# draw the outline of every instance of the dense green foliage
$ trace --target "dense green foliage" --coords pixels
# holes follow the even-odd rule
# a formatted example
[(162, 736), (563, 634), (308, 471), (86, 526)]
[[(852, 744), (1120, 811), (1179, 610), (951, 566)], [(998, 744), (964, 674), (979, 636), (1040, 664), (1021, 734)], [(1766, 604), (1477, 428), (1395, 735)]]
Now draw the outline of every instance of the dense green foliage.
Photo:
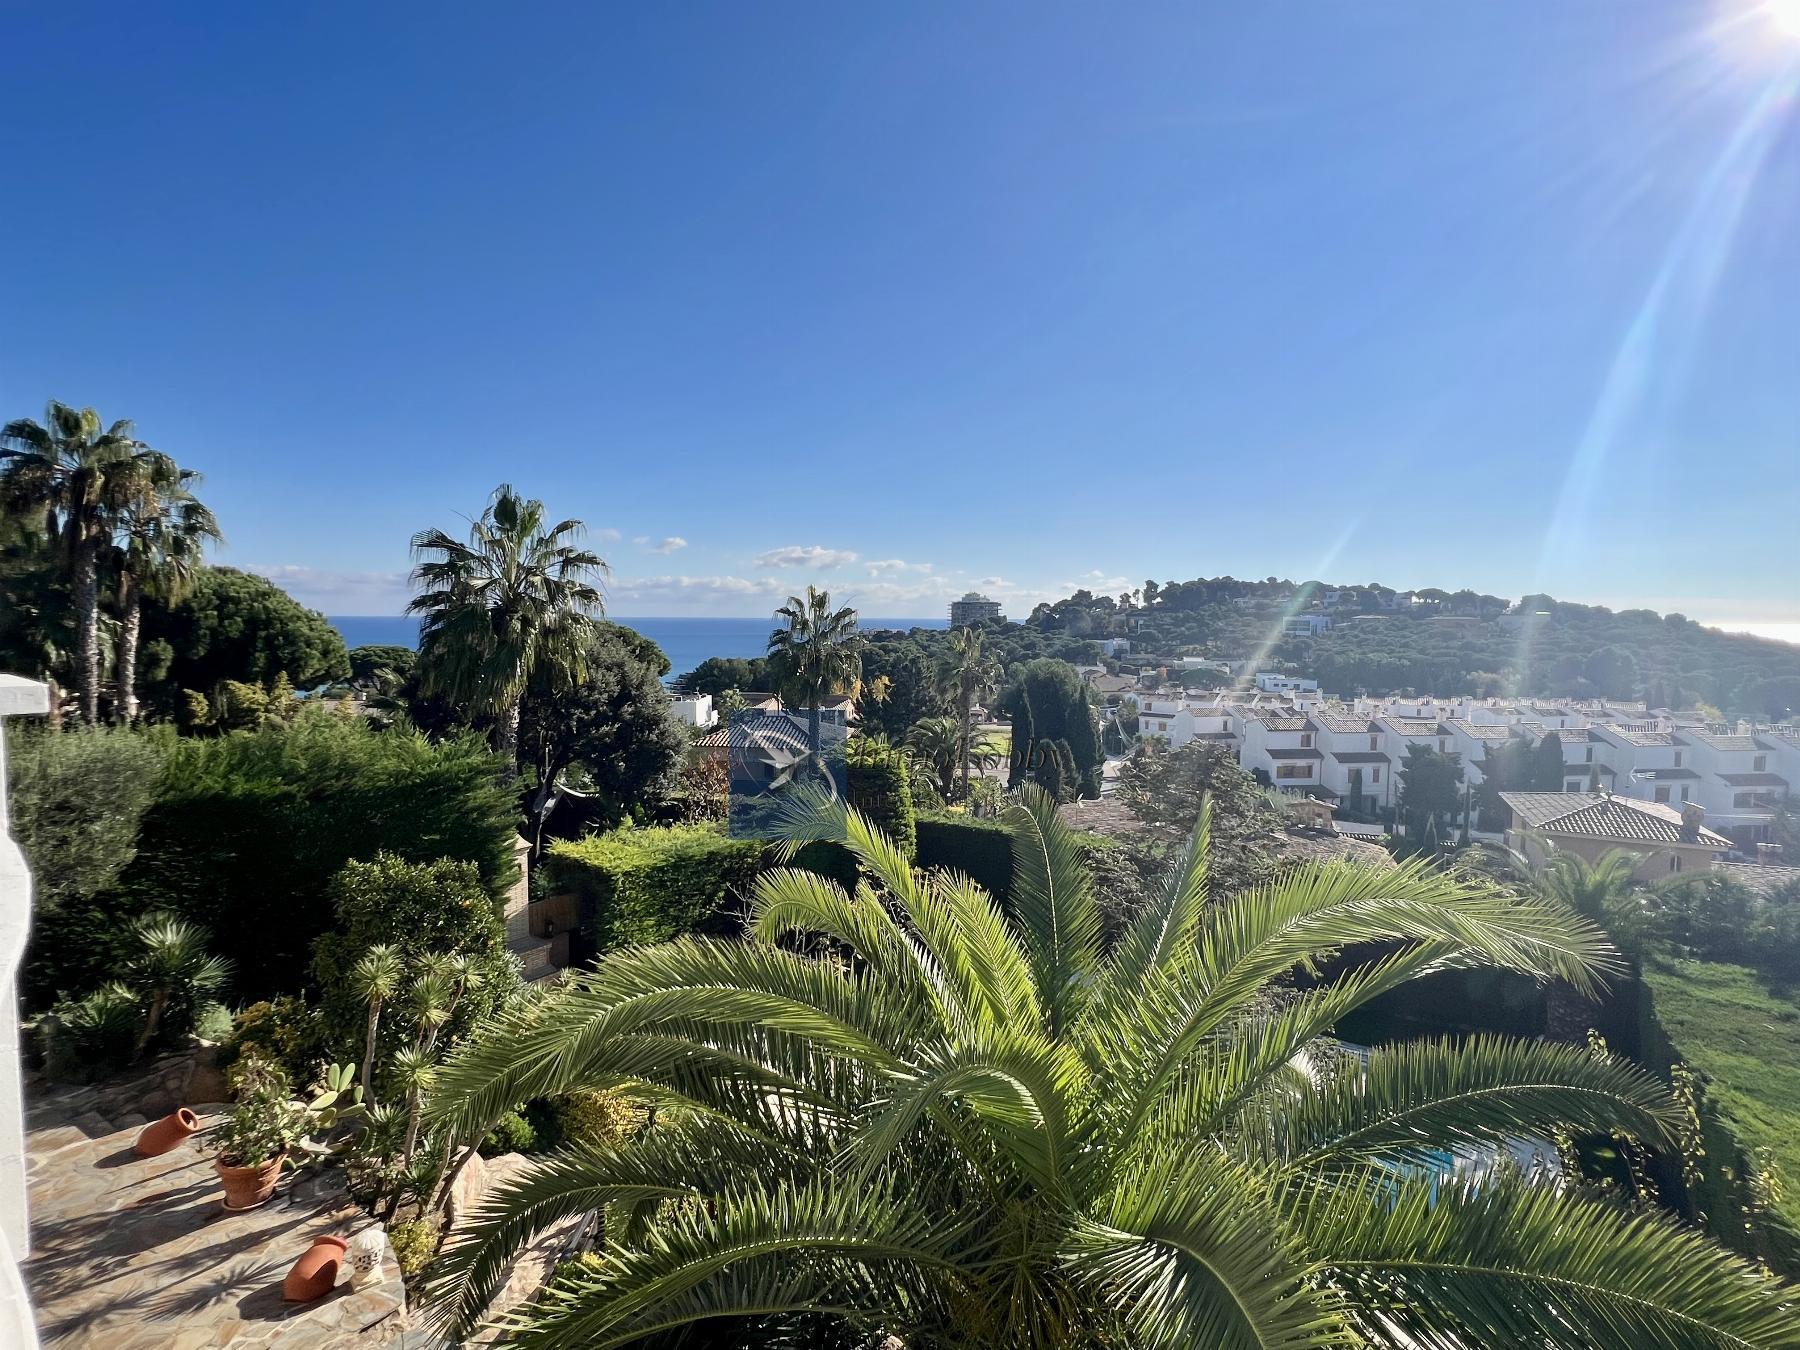
[(546, 861), (552, 885), (580, 897), (583, 922), (600, 952), (632, 944), (664, 941), (684, 933), (729, 931), (736, 921), (732, 910), (747, 893), (762, 863), (765, 847), (760, 841), (731, 838), (711, 825), (679, 825), (649, 828), (626, 827), (576, 841), (559, 841), (551, 846)]
[(965, 815), (945, 812), (919, 816), (916, 823), (918, 865), (925, 869), (944, 869), (964, 873), (990, 894), (1003, 902), (1010, 893), (1013, 868), (1011, 834), (998, 820), (975, 819)]
[[(448, 858), (412, 862), (385, 851), (367, 860), (348, 861), (330, 882), (333, 929), (318, 939), (311, 967), (313, 982), (319, 990), (329, 1057), (335, 1060), (361, 1059), (367, 1006), (354, 974), (358, 962), (371, 947), (385, 944), (409, 970), (427, 957), (463, 957), (463, 990), (439, 1035), (458, 1040), (502, 1004), (514, 980), (496, 904), (474, 863)], [(402, 1043), (401, 1029), (391, 1020), (383, 1028), (382, 1046), (388, 1055)]]
[(1459, 753), (1440, 751), (1424, 744), (1409, 744), (1398, 770), (1401, 783), (1399, 812), (1406, 825), (1409, 838), (1415, 841), (1436, 840), (1448, 842), (1450, 819), (1461, 810), (1464, 773)]
[(1381, 607), (1394, 592), (1378, 585), (1342, 587), (1331, 630), (1309, 637), (1282, 637), (1281, 620), (1304, 609), (1327, 588), (1319, 582), (1249, 581), (1223, 577), (1146, 585), (1119, 599), (1082, 592), (1034, 611), (1028, 624), (1048, 634), (1131, 637), (1135, 666), (1188, 650), (1231, 660), (1266, 651), (1266, 660), (1319, 680), (1327, 692), (1343, 695), (1415, 690), (1444, 695), (1522, 694), (1531, 696), (1646, 698), (1657, 706), (1715, 705), (1733, 716), (1770, 716), (1800, 704), (1800, 647), (1717, 631), (1680, 616), (1566, 603), (1541, 595), (1524, 597), (1509, 615), (1507, 600), (1470, 591), (1423, 590), (1396, 612)]
[(1117, 798), (1145, 828), (1121, 840), (1121, 847), (1146, 850), (1159, 861), (1181, 847), (1192, 834), (1207, 800), (1212, 802), (1210, 851), (1212, 880), (1222, 893), (1234, 894), (1268, 880), (1275, 864), (1271, 842), (1284, 824), (1281, 814), (1230, 752), (1216, 743), (1197, 740), (1171, 750), (1159, 742), (1140, 745), (1120, 771)]
[(412, 673), (417, 661), (417, 653), (410, 647), (382, 644), (369, 644), (350, 649), (347, 654), (351, 679), (360, 683), (376, 684), (388, 677), (403, 680)]
[(1042, 772), (1054, 760), (1059, 781), (1068, 777), (1071, 764), (1074, 781), (1066, 783), (1067, 796), (1098, 797), (1102, 760), (1097, 723), (1088, 689), (1073, 666), (1062, 660), (1040, 659), (1027, 662), (1012, 671), (1009, 684), (998, 704), (1012, 719), (1010, 784), (1016, 785)]
[(897, 743), (920, 720), (949, 712), (951, 700), (941, 687), (931, 659), (922, 647), (910, 641), (868, 641), (866, 635), (862, 649), (862, 673), (863, 689), (856, 702), (859, 729), (866, 734), (880, 734)]
[[(622, 1144), (562, 1153), (496, 1188), (428, 1275), (427, 1299), (454, 1335), (478, 1318), (520, 1247), (566, 1215), (613, 1204), (633, 1209), (598, 1260), (567, 1267), (513, 1325), (520, 1346), (621, 1346), (711, 1319), (829, 1314), (869, 1337), (894, 1336), (915, 1350), (970, 1346), (1255, 1350), (1527, 1344), (1550, 1350), (1792, 1345), (1791, 1290), (1664, 1219), (1504, 1174), (1466, 1185), (1428, 1170), (1437, 1151), (1527, 1135), (1618, 1131), (1656, 1145), (1669, 1141), (1680, 1113), (1665, 1091), (1640, 1071), (1582, 1048), (1482, 1037), (1376, 1050), (1353, 1070), (1316, 1079), (1289, 1067), (1335, 1021), (1379, 993), (1446, 964), (1509, 970), (1590, 988), (1608, 953), (1598, 932), (1554, 904), (1513, 898), (1421, 866), (1371, 872), (1336, 864), (1303, 866), (1247, 896), (1210, 894), (1204, 826), (1151, 904), (1109, 950), (1074, 841), (1040, 792), (1008, 811), (1016, 849), (1010, 922), (987, 894), (950, 874), (920, 872), (857, 818), (846, 832), (871, 885), (853, 896), (808, 873), (777, 868), (757, 882), (745, 941), (691, 939), (622, 952), (475, 1038), (445, 1066), (430, 1108), (435, 1125), (473, 1139), (516, 1100), (598, 1086), (687, 1106)], [(1274, 1013), (1268, 999), (1296, 968), (1321, 974)], [(1325, 974), (1328, 957), (1366, 943), (1389, 955)]]
[(229, 568), (203, 568), (184, 597), (169, 609), (146, 603), (143, 626), (146, 647), (166, 647), (166, 674), (145, 702), (166, 717), (175, 714), (177, 691), (185, 688), (207, 693), (224, 680), (267, 685), (284, 673), (296, 688), (305, 689), (347, 679), (351, 672), (345, 643), (324, 616), (301, 605), (265, 578)]
[(677, 679), (675, 689), (682, 693), (719, 695), (727, 690), (771, 692), (773, 678), (769, 672), (766, 658), (736, 658), (710, 657)]
[(376, 731), (358, 719), (310, 709), (292, 722), (208, 740), (183, 739), (172, 745), (157, 802), (145, 816), (136, 856), (113, 891), (92, 903), (115, 916), (166, 907), (210, 928), (219, 951), (237, 966), (237, 995), (250, 998), (294, 989), (317, 940), (333, 926), (329, 884), (346, 862), (386, 851), (415, 862), (449, 858), (473, 861), (491, 898), (499, 898), (514, 877), (515, 806), (501, 779), (502, 765), (476, 740), (464, 737), (434, 744), (413, 733)]
[(34, 909), (39, 926), (54, 925), (63, 901), (90, 896), (110, 886), (135, 855), (141, 820), (153, 802), (161, 775), (164, 741), (141, 732), (97, 727), (61, 734), (11, 719), (6, 723), (8, 792), (12, 831), (34, 873)]
[(530, 682), (520, 710), (519, 759), (533, 768), (538, 786), (529, 800), (534, 821), (547, 820), (570, 777), (576, 779), (583, 824), (608, 828), (668, 794), (688, 743), (685, 731), (673, 717), (661, 679), (670, 666), (658, 645), (628, 628), (599, 621), (585, 649), (579, 675), (540, 669)]

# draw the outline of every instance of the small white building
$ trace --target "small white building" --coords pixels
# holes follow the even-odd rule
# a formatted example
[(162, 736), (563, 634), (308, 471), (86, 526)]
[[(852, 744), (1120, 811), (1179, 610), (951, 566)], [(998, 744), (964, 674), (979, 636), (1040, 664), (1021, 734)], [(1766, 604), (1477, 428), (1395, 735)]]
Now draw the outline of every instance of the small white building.
[(719, 719), (712, 694), (695, 694), (671, 698), (671, 712), (680, 721), (686, 725), (704, 730), (713, 727)]
[(1272, 672), (1258, 672), (1254, 678), (1255, 687), (1260, 691), (1267, 693), (1318, 693), (1319, 686), (1316, 680), (1288, 676)]

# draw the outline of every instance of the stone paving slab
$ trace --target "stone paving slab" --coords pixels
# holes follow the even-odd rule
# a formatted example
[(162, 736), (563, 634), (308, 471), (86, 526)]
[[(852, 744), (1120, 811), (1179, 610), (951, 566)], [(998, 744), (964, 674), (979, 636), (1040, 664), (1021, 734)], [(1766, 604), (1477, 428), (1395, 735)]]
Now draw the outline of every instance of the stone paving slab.
[(139, 1159), (130, 1150), (142, 1121), (105, 1131), (86, 1118), (71, 1123), (43, 1119), (27, 1138), (33, 1251), (23, 1267), (44, 1345), (62, 1350), (190, 1350), (227, 1346), (306, 1350), (386, 1339), (404, 1320), (404, 1293), (397, 1264), (389, 1251), (382, 1282), (362, 1291), (349, 1290), (346, 1273), (334, 1293), (307, 1306), (283, 1303), (280, 1285), (289, 1267), (319, 1234), (348, 1235), (375, 1224), (344, 1193), (336, 1172), (285, 1178), (274, 1200), (254, 1211), (226, 1214), (212, 1156), (194, 1139), (157, 1159)]

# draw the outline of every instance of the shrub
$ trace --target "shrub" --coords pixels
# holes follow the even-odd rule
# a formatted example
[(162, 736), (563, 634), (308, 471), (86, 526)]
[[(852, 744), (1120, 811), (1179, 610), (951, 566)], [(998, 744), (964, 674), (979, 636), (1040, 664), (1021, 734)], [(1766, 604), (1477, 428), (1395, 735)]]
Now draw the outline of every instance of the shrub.
[(643, 1128), (648, 1114), (645, 1108), (616, 1093), (601, 1091), (578, 1091), (551, 1100), (558, 1121), (562, 1142), (567, 1145), (580, 1146), (618, 1145), (636, 1136)]
[(922, 868), (944, 867), (964, 872), (1002, 901), (1010, 892), (1012, 873), (1011, 835), (999, 821), (977, 819), (948, 813), (919, 817), (917, 824), (917, 863)]
[(851, 804), (866, 816), (910, 857), (916, 846), (915, 816), (906, 756), (891, 748), (860, 739), (850, 742), (846, 760), (846, 784)]
[(503, 1116), (482, 1141), (479, 1150), (482, 1157), (490, 1157), (508, 1153), (528, 1153), (536, 1151), (538, 1147), (537, 1133), (532, 1123), (516, 1110)]
[(239, 1013), (223, 1046), (221, 1062), (231, 1067), (242, 1057), (260, 1058), (280, 1065), (295, 1083), (311, 1083), (327, 1058), (322, 1024), (314, 1009), (300, 996), (283, 996), (271, 1002), (257, 1002)]
[[(469, 957), (470, 977), (440, 1038), (457, 1039), (502, 1002), (518, 978), (504, 948), (504, 931), (475, 864), (446, 858), (414, 863), (390, 853), (379, 853), (371, 862), (350, 861), (333, 878), (330, 889), (337, 930), (319, 939), (311, 971), (322, 996), (323, 1036), (335, 1054), (360, 1060), (365, 1045), (367, 1005), (355, 989), (352, 972), (361, 956), (377, 944), (391, 946), (410, 970), (426, 954)], [(403, 1019), (390, 1012), (382, 1018), (382, 1045), (390, 1052), (402, 1041)]]
[(557, 884), (580, 897), (583, 927), (590, 931), (599, 951), (634, 943), (657, 943), (690, 931), (730, 932), (737, 926), (730, 909), (749, 888), (761, 865), (765, 847), (760, 841), (729, 838), (717, 826), (693, 824), (650, 828), (627, 827), (581, 840), (557, 842), (547, 860)]
[(34, 927), (23, 978), (26, 1006), (44, 1008), (59, 994), (87, 990), (122, 967), (135, 947), (128, 919), (106, 895), (136, 853), (142, 820), (155, 799), (168, 737), (139, 731), (101, 728), (62, 733), (14, 724), (6, 727), (9, 800), (15, 836), (34, 873)]
[(193, 1032), (196, 1037), (214, 1043), (223, 1043), (233, 1032), (235, 1020), (230, 1010), (223, 1004), (213, 1001), (202, 1005), (194, 1020)]
[(235, 963), (239, 993), (261, 997), (294, 990), (319, 938), (333, 927), (328, 885), (346, 862), (386, 850), (415, 862), (447, 857), (474, 862), (488, 895), (498, 901), (514, 877), (515, 801), (504, 781), (506, 766), (474, 736), (433, 744), (408, 731), (380, 731), (322, 708), (309, 708), (292, 722), (207, 740), (180, 740), (170, 751), (159, 799), (144, 818), (137, 856), (122, 875), (111, 921), (163, 907), (209, 927), (218, 952)]
[(57, 1080), (87, 1081), (124, 1066), (133, 1059), (142, 1018), (138, 994), (120, 982), (108, 982), (81, 999), (61, 1002), (41, 1025), (46, 1075)]
[(439, 1226), (433, 1221), (423, 1219), (393, 1223), (388, 1229), (388, 1237), (404, 1278), (411, 1279), (424, 1269), (435, 1253), (439, 1237)]

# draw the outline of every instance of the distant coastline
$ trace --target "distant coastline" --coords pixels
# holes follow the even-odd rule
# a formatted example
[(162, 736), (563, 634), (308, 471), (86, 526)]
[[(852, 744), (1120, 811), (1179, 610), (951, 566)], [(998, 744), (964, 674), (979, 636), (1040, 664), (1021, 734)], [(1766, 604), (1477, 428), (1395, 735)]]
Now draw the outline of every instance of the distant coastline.
[[(671, 661), (670, 679), (682, 675), (710, 657), (745, 658), (763, 655), (774, 621), (770, 618), (662, 617), (618, 617), (613, 621), (632, 628), (658, 644)], [(328, 616), (328, 621), (339, 631), (348, 646), (385, 645), (417, 647), (419, 622), (411, 616)], [(873, 617), (860, 620), (864, 629), (948, 628), (948, 618), (887, 618)]]

